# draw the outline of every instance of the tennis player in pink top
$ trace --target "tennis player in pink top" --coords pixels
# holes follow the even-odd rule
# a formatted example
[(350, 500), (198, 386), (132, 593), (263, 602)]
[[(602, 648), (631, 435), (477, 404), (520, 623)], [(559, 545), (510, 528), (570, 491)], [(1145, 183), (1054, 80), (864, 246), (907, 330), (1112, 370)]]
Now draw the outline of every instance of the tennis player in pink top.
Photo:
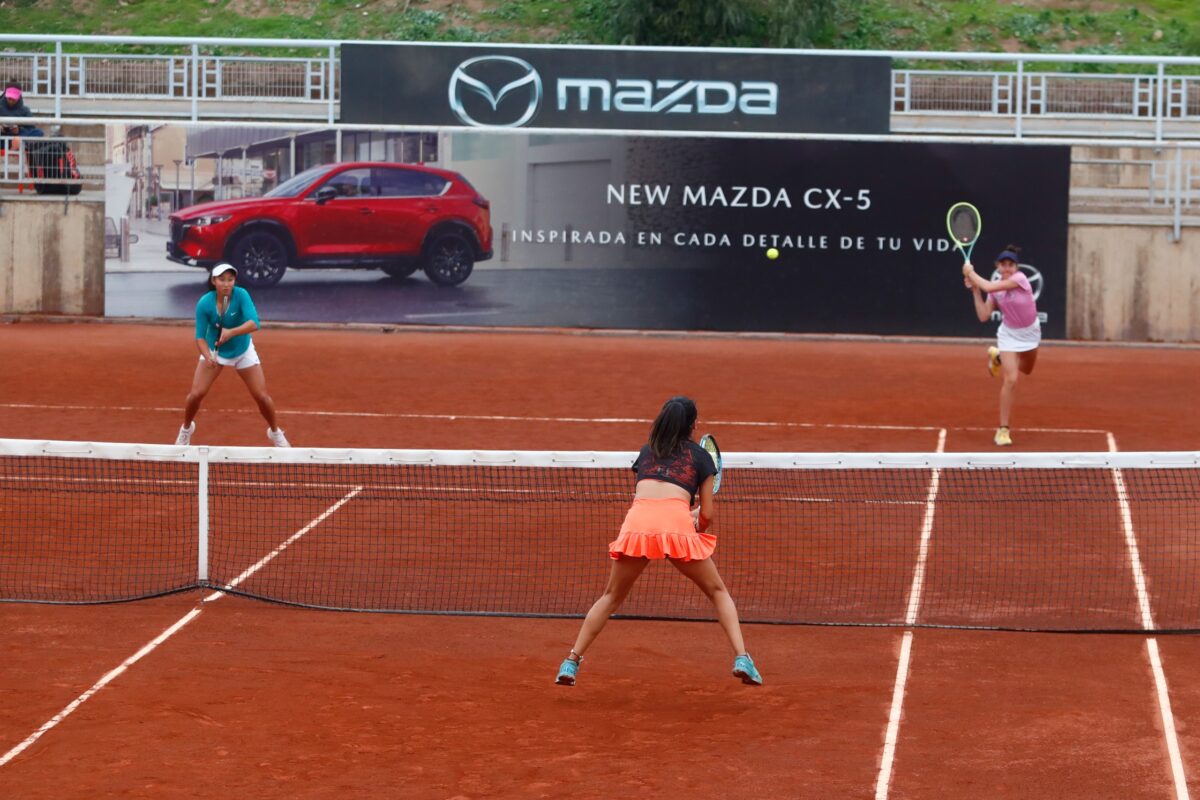
[(997, 446), (1011, 446), (1010, 417), (1020, 373), (1031, 374), (1035, 366), (1041, 338), (1041, 330), (1032, 289), (1028, 279), (1019, 269), (1020, 248), (1010, 244), (996, 257), (995, 266), (1000, 276), (998, 280), (990, 281), (977, 274), (969, 261), (963, 265), (964, 285), (972, 291), (976, 313), (981, 322), (988, 322), (994, 310), (999, 309), (1003, 317), (997, 332), (997, 345), (988, 348), (988, 370), (993, 377), (1002, 373), (1003, 381), (1000, 391), (1000, 413), (999, 426), (993, 439)]

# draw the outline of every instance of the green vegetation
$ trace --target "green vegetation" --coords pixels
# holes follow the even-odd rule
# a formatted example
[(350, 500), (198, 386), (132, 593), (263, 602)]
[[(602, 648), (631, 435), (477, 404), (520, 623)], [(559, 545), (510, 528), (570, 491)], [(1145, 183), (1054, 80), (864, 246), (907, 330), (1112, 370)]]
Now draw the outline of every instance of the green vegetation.
[(609, 13), (599, 31), (602, 40), (639, 45), (742, 46), (806, 47), (831, 45), (835, 39), (839, 0), (774, 0), (770, 2), (757, 2), (753, 0), (611, 0), (603, 5)]
[(989, 0), (910, 0), (895, 3), (885, 0), (861, 0), (839, 19), (838, 47), (923, 50), (1161, 55), (1200, 56), (1200, 6), (1191, 0), (1153, 0), (1129, 3), (1105, 2), (1022, 2), (1000, 3)]
[(33, 33), (394, 40), (684, 45), (1029, 52), (1200, 56), (1200, 4), (1192, 0), (1135, 0), (1127, 3), (1108, 0), (1015, 0), (715, 0), (413, 0), (101, 0), (0, 0), (0, 32)]

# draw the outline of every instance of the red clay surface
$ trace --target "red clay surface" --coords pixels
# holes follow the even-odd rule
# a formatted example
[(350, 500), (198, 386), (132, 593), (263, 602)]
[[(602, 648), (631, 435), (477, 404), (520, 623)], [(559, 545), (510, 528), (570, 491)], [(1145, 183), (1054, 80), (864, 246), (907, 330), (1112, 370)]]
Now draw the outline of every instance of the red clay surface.
[[(747, 641), (768, 682), (753, 690), (730, 679), (728, 647), (714, 624), (614, 621), (596, 643), (573, 690), (551, 686), (553, 672), (577, 629), (578, 621), (349, 614), (297, 610), (224, 597), (0, 770), (2, 794), (15, 797), (373, 796), (424, 797), (874, 797), (902, 631), (877, 629), (747, 626)], [(698, 399), (703, 427), (718, 432), (725, 450), (931, 451), (946, 428), (946, 450), (990, 450), (998, 386), (984, 372), (983, 345), (513, 333), (348, 332), (268, 329), (255, 337), (283, 423), (297, 446), (635, 450), (663, 398), (682, 391)], [(1174, 788), (1142, 636), (1010, 634), (917, 630), (890, 797), (1170, 797)], [(0, 437), (172, 442), (195, 360), (188, 326), (23, 323), (0, 327)], [(1109, 431), (1122, 449), (1200, 449), (1200, 418), (1189, 411), (1200, 391), (1200, 350), (1048, 346), (1020, 392), (1014, 424), (1016, 450), (1105, 450)], [(0, 604), (0, 756), (205, 597), (195, 593), (99, 608)], [(1200, 639), (1159, 637), (1191, 791), (1200, 791)], [(199, 418), (195, 444), (265, 444), (264, 426), (235, 375), (222, 375)], [(927, 597), (936, 614), (938, 562), (931, 560)]]
[[(1155, 701), (1142, 639), (1136, 636), (1115, 637), (1036, 634), (998, 634), (966, 635), (950, 631), (920, 631), (917, 635), (906, 703), (905, 727), (897, 749), (898, 771), (892, 786), (892, 798), (985, 797), (990, 799), (1063, 797), (1104, 799), (1174, 797), (1169, 770), (1164, 769), (1165, 756), (1162, 730), (1154, 713)], [(1173, 684), (1189, 684), (1188, 674), (1172, 669)]]

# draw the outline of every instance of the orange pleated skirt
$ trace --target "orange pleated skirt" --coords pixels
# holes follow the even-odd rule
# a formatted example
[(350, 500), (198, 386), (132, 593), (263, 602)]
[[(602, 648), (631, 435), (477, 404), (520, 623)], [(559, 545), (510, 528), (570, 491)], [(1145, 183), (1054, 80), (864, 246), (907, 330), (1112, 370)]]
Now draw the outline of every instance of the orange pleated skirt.
[(614, 559), (624, 556), (658, 559), (670, 558), (687, 561), (708, 559), (715, 550), (716, 536), (695, 530), (688, 502), (682, 499), (670, 498), (636, 498), (625, 518), (618, 537), (609, 544), (610, 557)]

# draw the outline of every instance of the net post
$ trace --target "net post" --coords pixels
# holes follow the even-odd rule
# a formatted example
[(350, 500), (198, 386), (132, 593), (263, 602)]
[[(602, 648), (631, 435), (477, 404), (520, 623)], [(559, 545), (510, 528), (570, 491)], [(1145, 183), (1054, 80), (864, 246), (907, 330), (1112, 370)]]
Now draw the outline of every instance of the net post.
[(208, 580), (209, 516), (208, 494), (209, 462), (208, 458), (209, 452), (208, 447), (199, 447), (198, 451), (199, 457), (198, 463), (197, 528), (198, 541), (197, 558), (197, 579), (200, 584), (206, 584)]

